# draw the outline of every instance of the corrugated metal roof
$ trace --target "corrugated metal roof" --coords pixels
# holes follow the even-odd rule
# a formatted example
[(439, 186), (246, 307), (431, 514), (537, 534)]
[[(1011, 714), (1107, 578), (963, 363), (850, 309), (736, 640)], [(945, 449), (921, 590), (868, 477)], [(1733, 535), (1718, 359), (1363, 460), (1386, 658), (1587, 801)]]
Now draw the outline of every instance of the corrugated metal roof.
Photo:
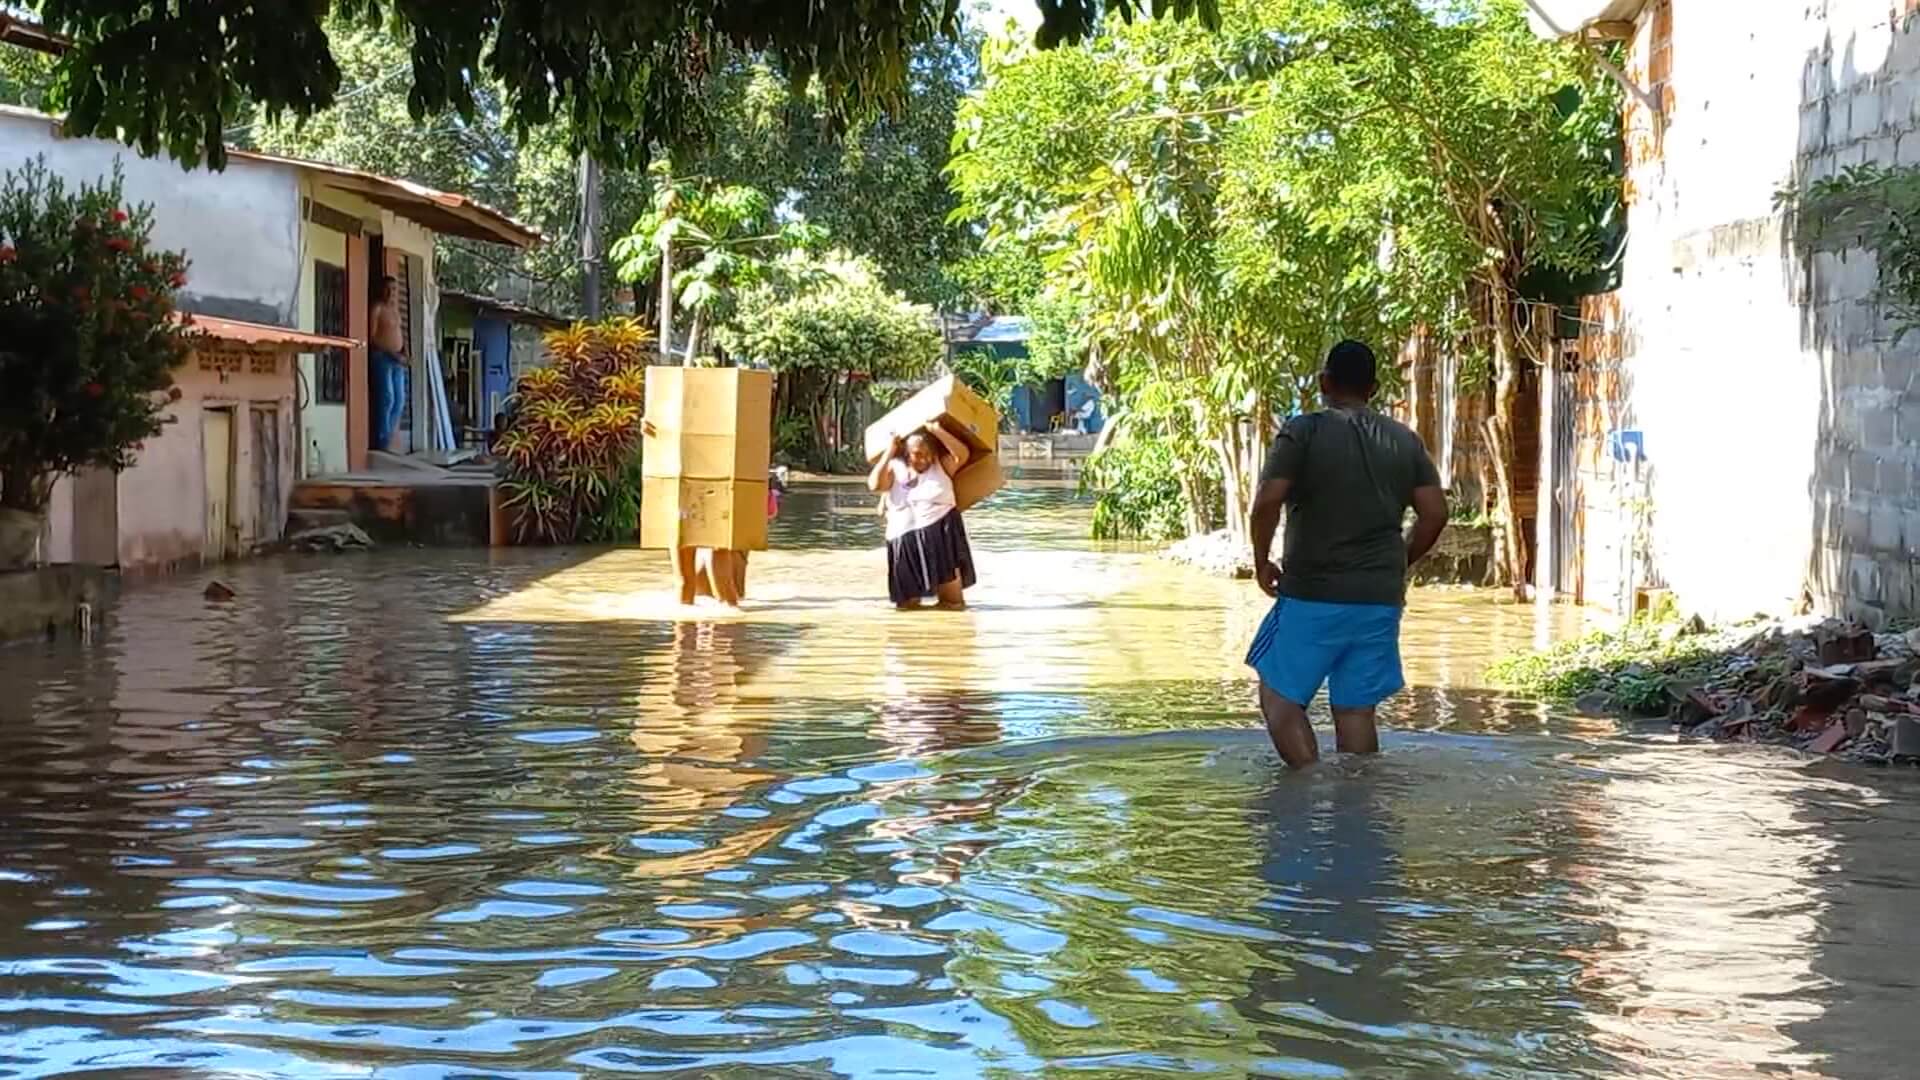
[[(333, 348), (357, 348), (360, 343), (354, 339), (306, 332), (282, 327), (203, 315), (192, 315), (190, 325), (194, 329), (218, 340), (242, 344), (286, 346), (289, 351), (314, 351)], [(186, 322), (187, 316), (175, 316), (179, 321)]]
[(537, 322), (555, 326), (569, 326), (568, 320), (560, 316), (513, 301), (487, 295), (452, 289), (441, 289), (442, 297), (466, 302), (478, 308), (497, 311), (528, 322)]
[(325, 185), (357, 195), (440, 233), (522, 248), (532, 247), (544, 240), (542, 234), (536, 229), (467, 196), (442, 191), (402, 179), (386, 177), (329, 163), (249, 151), (229, 150), (229, 158), (281, 164), (318, 174)]

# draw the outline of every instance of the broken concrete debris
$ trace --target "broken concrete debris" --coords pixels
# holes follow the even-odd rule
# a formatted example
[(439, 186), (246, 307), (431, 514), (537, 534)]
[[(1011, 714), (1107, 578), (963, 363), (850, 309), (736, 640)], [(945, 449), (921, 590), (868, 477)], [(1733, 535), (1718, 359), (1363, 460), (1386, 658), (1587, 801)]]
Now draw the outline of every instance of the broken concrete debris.
[(339, 552), (370, 549), (374, 546), (372, 539), (356, 525), (348, 523), (306, 529), (288, 537), (287, 544), (291, 549), (310, 552)]
[(1850, 621), (1830, 620), (1793, 627), (1776, 623), (1718, 659), (1707, 678), (1674, 679), (1667, 687), (1670, 717), (1681, 732), (1698, 738), (1789, 745), (1811, 753), (1830, 754), (1867, 763), (1920, 762), (1920, 631), (1879, 634)]

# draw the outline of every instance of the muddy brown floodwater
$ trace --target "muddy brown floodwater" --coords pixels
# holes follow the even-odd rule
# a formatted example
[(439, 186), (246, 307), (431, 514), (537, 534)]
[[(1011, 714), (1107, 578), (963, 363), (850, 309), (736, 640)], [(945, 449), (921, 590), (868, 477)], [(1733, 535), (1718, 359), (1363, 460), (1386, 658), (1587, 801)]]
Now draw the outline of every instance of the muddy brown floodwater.
[(929, 1077), (1896, 1077), (1920, 1070), (1913, 990), (1920, 963), (1920, 787), (1904, 772), (1866, 772), (1750, 748), (1688, 746), (1505, 698), (1478, 685), (1491, 656), (1577, 627), (1471, 593), (1419, 592), (1406, 620), (1411, 691), (1392, 707), (1383, 756), (1284, 776), (1257, 725), (1240, 652), (1264, 606), (1249, 584), (1210, 581), (1144, 553), (1085, 543), (1085, 511), (1063, 487), (1020, 487), (969, 518), (984, 578), (966, 615), (887, 611), (872, 499), (851, 486), (798, 489), (750, 577), (751, 609), (736, 617), (674, 622), (660, 555), (627, 550), (412, 552), (264, 560), (217, 570), (238, 599), (204, 602), (205, 574), (130, 589), (93, 644), (0, 648), (0, 1076), (567, 1077), (603, 1075)]

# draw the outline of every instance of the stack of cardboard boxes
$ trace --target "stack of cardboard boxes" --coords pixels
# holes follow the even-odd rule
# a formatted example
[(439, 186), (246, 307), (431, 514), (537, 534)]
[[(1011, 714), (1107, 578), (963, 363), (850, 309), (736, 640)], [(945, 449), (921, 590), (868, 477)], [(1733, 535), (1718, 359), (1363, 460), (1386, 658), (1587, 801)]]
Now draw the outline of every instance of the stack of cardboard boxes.
[(770, 372), (750, 369), (653, 366), (646, 371), (646, 413), (654, 431), (644, 439), (640, 544), (648, 548), (707, 548), (739, 551), (766, 550), (773, 378)]
[(946, 431), (964, 441), (972, 452), (968, 464), (952, 478), (957, 508), (964, 511), (1004, 486), (1005, 478), (997, 450), (1000, 419), (997, 410), (956, 378), (949, 375), (922, 390), (866, 429), (863, 443), (868, 463), (877, 463), (887, 454), (895, 437), (904, 437), (938, 420)]

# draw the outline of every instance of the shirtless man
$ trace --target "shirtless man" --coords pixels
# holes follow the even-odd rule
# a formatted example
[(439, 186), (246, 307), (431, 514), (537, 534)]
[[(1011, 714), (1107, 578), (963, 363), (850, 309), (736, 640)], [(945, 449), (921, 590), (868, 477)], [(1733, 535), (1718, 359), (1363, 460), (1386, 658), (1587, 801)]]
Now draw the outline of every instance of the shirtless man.
[(403, 414), (408, 393), (409, 367), (406, 358), (406, 342), (397, 302), (397, 278), (389, 275), (382, 280), (376, 302), (371, 312), (371, 338), (370, 369), (372, 396), (372, 449), (387, 451)]

